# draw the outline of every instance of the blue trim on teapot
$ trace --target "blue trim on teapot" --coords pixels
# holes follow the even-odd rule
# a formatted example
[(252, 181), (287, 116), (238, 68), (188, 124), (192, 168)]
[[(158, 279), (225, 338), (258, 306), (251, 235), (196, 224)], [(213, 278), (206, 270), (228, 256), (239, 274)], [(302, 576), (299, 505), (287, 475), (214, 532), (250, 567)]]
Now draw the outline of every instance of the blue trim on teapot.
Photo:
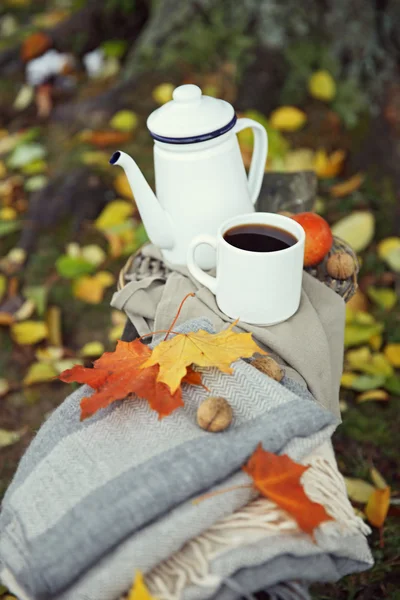
[(207, 141), (218, 137), (226, 133), (233, 128), (236, 123), (237, 119), (236, 114), (228, 124), (221, 128), (209, 133), (196, 136), (178, 138), (166, 137), (158, 135), (150, 131), (151, 136), (156, 140), (164, 143), (175, 144), (192, 144)]

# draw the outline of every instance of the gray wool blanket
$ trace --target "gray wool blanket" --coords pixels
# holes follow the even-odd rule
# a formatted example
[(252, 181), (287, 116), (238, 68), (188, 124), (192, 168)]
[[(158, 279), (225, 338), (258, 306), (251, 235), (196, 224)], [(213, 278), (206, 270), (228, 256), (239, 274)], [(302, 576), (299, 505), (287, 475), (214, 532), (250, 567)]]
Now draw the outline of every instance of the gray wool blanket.
[[(4, 499), (0, 519), (0, 579), (22, 598), (45, 600), (52, 598), (97, 600), (105, 595), (92, 595), (86, 583), (97, 566), (103, 564), (129, 541), (131, 574), (137, 569), (148, 572), (194, 537), (248, 503), (255, 496), (251, 488), (245, 488), (215, 496), (204, 502), (193, 504), (192, 499), (205, 492), (251, 481), (241, 468), (260, 442), (271, 452), (288, 454), (295, 460), (301, 459), (329, 438), (338, 422), (337, 418), (313, 400), (306, 388), (286, 377), (280, 384), (261, 373), (245, 361), (239, 360), (234, 365), (234, 375), (226, 375), (214, 369), (203, 370), (203, 378), (213, 395), (222, 395), (228, 399), (234, 411), (234, 419), (230, 429), (216, 435), (203, 431), (196, 425), (196, 409), (208, 394), (202, 387), (184, 386), (183, 394), (185, 406), (161, 421), (146, 402), (133, 398), (117, 403), (84, 422), (79, 421), (79, 401), (91, 391), (85, 386), (69, 396), (45, 423), (23, 458)], [(200, 329), (213, 330), (210, 321), (201, 318), (184, 323), (180, 330), (185, 332)], [(113, 594), (122, 593), (129, 584), (125, 575), (118, 580), (118, 571), (107, 573), (113, 584)]]

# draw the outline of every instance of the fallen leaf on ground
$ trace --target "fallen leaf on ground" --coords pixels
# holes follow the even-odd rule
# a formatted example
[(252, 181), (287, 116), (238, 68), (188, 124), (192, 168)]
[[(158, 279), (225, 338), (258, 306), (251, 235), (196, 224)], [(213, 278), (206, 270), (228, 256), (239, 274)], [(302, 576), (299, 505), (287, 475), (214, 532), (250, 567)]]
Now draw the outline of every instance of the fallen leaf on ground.
[[(248, 110), (237, 116), (240, 118), (249, 118), (261, 124), (266, 129), (268, 137), (268, 157), (267, 164), (276, 161), (274, 160), (282, 161), (286, 155), (290, 147), (290, 143), (281, 133), (281, 132), (273, 128), (265, 115), (255, 110)], [(247, 128), (238, 133), (238, 138), (242, 152), (249, 158), (247, 166), (248, 168), (250, 166), (252, 150), (254, 146), (254, 139), (252, 129)]]
[(10, 168), (14, 169), (18, 169), (24, 167), (30, 163), (43, 159), (46, 155), (46, 150), (44, 146), (37, 142), (28, 142), (17, 146), (11, 155), (8, 159), (7, 163)]
[(144, 362), (151, 356), (152, 350), (140, 341), (126, 342), (119, 340), (115, 352), (107, 352), (94, 362), (92, 370), (78, 365), (62, 373), (59, 377), (64, 382), (71, 382), (86, 383), (96, 390), (92, 396), (86, 397), (81, 401), (81, 420), (92, 415), (100, 409), (106, 407), (115, 401), (124, 399), (130, 394), (135, 394), (139, 397), (147, 400), (151, 408), (158, 412), (160, 418), (168, 415), (176, 409), (183, 405), (182, 395), (180, 387), (172, 394), (167, 385), (158, 381), (159, 366), (151, 366), (144, 369)]
[(125, 326), (125, 322), (124, 324), (119, 324), (115, 325), (110, 329), (108, 334), (108, 338), (110, 342), (115, 342), (122, 338)]
[(367, 505), (365, 509), (365, 513), (369, 522), (374, 526), (378, 528), (382, 527), (384, 523), (389, 509), (390, 499), (390, 487), (386, 487), (385, 489), (375, 489), (368, 500)]
[(350, 388), (351, 390), (353, 382), (357, 379), (358, 375), (356, 373), (350, 372), (343, 372), (343, 373), (341, 377), (341, 386), (345, 388)]
[(374, 486), (368, 482), (361, 480), (362, 479), (344, 477), (345, 482), (348, 495), (350, 499), (356, 502), (363, 503), (367, 503), (371, 495), (375, 490)]
[(230, 365), (239, 358), (250, 358), (254, 353), (268, 354), (258, 346), (253, 339), (251, 333), (237, 333), (232, 330), (236, 322), (216, 334), (211, 334), (203, 330), (186, 334), (178, 334), (168, 340), (162, 342), (155, 347), (152, 354), (142, 367), (149, 367), (153, 365), (160, 365), (158, 381), (167, 384), (173, 394), (178, 389), (189, 365), (193, 364), (204, 367), (215, 367), (226, 373), (234, 372)]
[(79, 352), (80, 356), (85, 357), (90, 357), (99, 356), (103, 354), (104, 350), (104, 345), (100, 342), (95, 341), (93, 342), (89, 342), (84, 345)]
[(74, 257), (76, 256), (62, 255), (57, 259), (55, 264), (58, 274), (65, 278), (70, 279), (74, 279), (83, 275), (91, 274), (95, 271), (96, 267), (93, 263), (80, 256)]
[(400, 249), (400, 237), (391, 236), (380, 241), (377, 247), (378, 256), (383, 260), (386, 261), (387, 257), (394, 251)]
[(48, 309), (46, 315), (46, 322), (48, 330), (48, 340), (51, 345), (57, 347), (62, 347), (62, 339), (61, 316), (61, 310), (59, 306), (52, 305)]
[(7, 394), (10, 389), (10, 386), (7, 380), (3, 378), (0, 378), (0, 398)]
[(80, 253), (83, 259), (87, 261), (96, 266), (98, 266), (105, 261), (106, 257), (105, 251), (98, 245), (94, 244), (90, 244), (82, 247)]
[(389, 362), (383, 353), (372, 353), (368, 346), (363, 346), (353, 350), (346, 351), (345, 360), (346, 366), (351, 368), (353, 370), (357, 370), (372, 375), (382, 375), (386, 377), (393, 375), (393, 369)]
[(322, 505), (312, 501), (307, 496), (301, 483), (301, 477), (309, 467), (298, 464), (286, 455), (279, 456), (264, 450), (260, 444), (255, 451), (243, 469), (253, 480), (255, 486), (260, 493), (274, 502), (289, 513), (296, 521), (301, 529), (307, 533), (312, 534), (315, 528), (325, 521), (332, 520)]
[(7, 235), (13, 233), (18, 230), (22, 227), (22, 222), (20, 221), (1, 221), (0, 224), (0, 238)]
[(383, 337), (381, 334), (377, 334), (370, 337), (372, 338), (369, 339), (369, 343), (372, 349), (376, 351), (377, 351), (381, 348), (383, 341)]
[(28, 386), (37, 383), (45, 382), (50, 381), (57, 375), (57, 372), (52, 365), (47, 363), (42, 362), (33, 363), (29, 368), (28, 371), (23, 380), (23, 385)]
[(374, 236), (375, 228), (375, 218), (372, 212), (366, 211), (356, 211), (340, 220), (332, 226), (332, 233), (346, 242), (351, 246), (356, 253), (362, 252), (371, 242)]
[(124, 172), (122, 171), (115, 177), (114, 182), (114, 188), (117, 193), (121, 196), (132, 200), (133, 196), (128, 180)]
[[(95, 227), (102, 231), (107, 231), (120, 224), (125, 222), (128, 217), (132, 215), (134, 208), (133, 204), (123, 200), (115, 200), (107, 205), (103, 210), (95, 222)], [(127, 186), (129, 187), (128, 181)]]
[(21, 306), (14, 314), (14, 317), (15, 321), (24, 321), (31, 317), (33, 313), (35, 310), (35, 305), (33, 301), (28, 299)]
[(328, 71), (324, 70), (319, 70), (312, 74), (308, 81), (308, 89), (311, 96), (317, 99), (329, 102), (335, 97), (336, 93), (336, 84), (334, 79)]
[(137, 115), (133, 111), (127, 110), (121, 110), (114, 114), (110, 122), (111, 127), (119, 131), (126, 132), (133, 131), (137, 127), (138, 119)]
[(332, 178), (339, 174), (343, 166), (346, 155), (345, 151), (341, 150), (334, 151), (329, 156), (326, 151), (320, 149), (315, 153), (314, 162), (314, 167), (318, 177), (321, 178)]
[(378, 470), (374, 467), (373, 466), (370, 470), (370, 475), (372, 480), (374, 484), (377, 488), (382, 490), (387, 488), (388, 486), (387, 482), (385, 480)]
[(5, 293), (7, 289), (7, 280), (6, 276), (0, 273), (0, 300), (1, 300)]
[(289, 151), (285, 156), (283, 160), (283, 167), (285, 171), (290, 172), (294, 172), (306, 170), (314, 170), (314, 151), (310, 149), (306, 148), (300, 148), (293, 150)]
[(386, 379), (384, 387), (392, 394), (396, 396), (400, 396), (400, 376), (398, 375), (394, 375)]
[(74, 282), (72, 287), (73, 295), (78, 299), (90, 304), (99, 304), (103, 299), (106, 288), (114, 283), (114, 278), (112, 274), (104, 271), (92, 276), (82, 276)]
[(400, 343), (390, 343), (392, 344), (387, 344), (384, 349), (384, 354), (389, 362), (392, 366), (397, 368), (398, 366), (400, 369)]
[(301, 110), (293, 106), (283, 106), (278, 108), (271, 113), (269, 120), (270, 125), (277, 130), (286, 131), (295, 131), (301, 128), (307, 122), (307, 115)]
[(80, 141), (91, 144), (101, 148), (112, 146), (117, 146), (125, 143), (131, 139), (131, 133), (127, 132), (107, 130), (103, 131), (97, 131), (85, 130), (80, 135)]
[(367, 293), (370, 299), (381, 308), (385, 310), (389, 311), (396, 305), (398, 300), (398, 296), (395, 290), (391, 288), (378, 287), (372, 286), (367, 287)]
[(132, 587), (129, 593), (127, 600), (157, 600), (152, 597), (147, 588), (144, 582), (142, 572), (137, 569), (134, 582)]
[(39, 56), (51, 47), (52, 41), (49, 36), (42, 32), (38, 32), (32, 34), (24, 40), (21, 49), (21, 57), (24, 62), (27, 62)]
[(383, 324), (378, 322), (374, 322), (370, 324), (363, 324), (355, 321), (351, 323), (346, 324), (345, 331), (344, 343), (346, 348), (368, 342), (371, 337), (375, 335), (381, 334), (384, 328)]
[(45, 322), (39, 321), (24, 321), (26, 322), (16, 323), (11, 326), (11, 334), (15, 342), (20, 345), (30, 345), (35, 344), (40, 341), (44, 339), (48, 336), (48, 328)]
[(19, 441), (26, 431), (25, 429), (18, 431), (11, 431), (4, 429), (0, 429), (0, 448), (4, 448), (11, 445)]
[(38, 348), (35, 353), (36, 358), (39, 362), (48, 363), (53, 363), (53, 362), (61, 359), (64, 353), (64, 349), (60, 347), (54, 346), (47, 346), (44, 348)]
[(46, 308), (48, 292), (48, 288), (43, 285), (38, 285), (36, 286), (28, 286), (23, 289), (23, 295), (34, 303), (37, 311), (38, 316), (41, 317), (44, 315)]
[(45, 187), (48, 181), (47, 177), (43, 175), (36, 175), (25, 180), (24, 186), (24, 190), (28, 192), (34, 192), (39, 190)]
[(171, 83), (163, 83), (158, 85), (153, 89), (152, 94), (153, 99), (159, 104), (162, 105), (172, 100), (172, 94), (175, 88), (175, 86)]
[(357, 391), (365, 391), (374, 390), (384, 384), (386, 379), (385, 375), (361, 375), (355, 379), (352, 383), (351, 388)]
[(358, 189), (362, 184), (365, 178), (361, 172), (343, 182), (335, 185), (330, 188), (330, 193), (332, 197), (339, 198), (343, 197), (352, 193)]
[(9, 206), (6, 206), (0, 209), (0, 221), (9, 221), (14, 220), (18, 217), (18, 213), (17, 212), (14, 208)]
[(388, 401), (389, 399), (389, 395), (385, 390), (379, 389), (375, 389), (377, 390), (373, 390), (367, 391), (357, 396), (356, 401), (359, 403), (371, 401)]
[(20, 89), (14, 101), (13, 106), (14, 110), (20, 111), (25, 110), (31, 103), (34, 97), (34, 89), (32, 86), (24, 84)]

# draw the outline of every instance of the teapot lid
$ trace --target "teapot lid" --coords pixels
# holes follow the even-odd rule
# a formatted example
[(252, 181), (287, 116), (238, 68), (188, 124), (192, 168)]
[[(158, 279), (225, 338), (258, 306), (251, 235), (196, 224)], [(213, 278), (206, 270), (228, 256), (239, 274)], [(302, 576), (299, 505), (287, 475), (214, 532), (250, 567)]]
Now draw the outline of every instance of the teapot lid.
[(151, 113), (147, 120), (147, 126), (153, 138), (159, 141), (172, 144), (189, 144), (209, 140), (222, 135), (234, 127), (236, 120), (235, 112), (232, 106), (226, 101), (203, 95), (201, 90), (197, 85), (187, 84), (177, 87), (173, 92), (173, 99)]

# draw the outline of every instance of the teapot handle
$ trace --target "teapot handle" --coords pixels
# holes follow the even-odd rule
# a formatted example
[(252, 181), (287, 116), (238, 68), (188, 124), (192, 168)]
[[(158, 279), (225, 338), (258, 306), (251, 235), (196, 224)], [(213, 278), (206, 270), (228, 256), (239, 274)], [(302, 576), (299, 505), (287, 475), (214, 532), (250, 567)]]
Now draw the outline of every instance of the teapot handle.
[(253, 130), (254, 138), (254, 142), (253, 153), (249, 172), (248, 183), (251, 201), (254, 205), (260, 192), (263, 179), (268, 150), (268, 138), (266, 130), (260, 123), (248, 118), (241, 118), (237, 120), (233, 130), (236, 134), (246, 128), (250, 128)]

